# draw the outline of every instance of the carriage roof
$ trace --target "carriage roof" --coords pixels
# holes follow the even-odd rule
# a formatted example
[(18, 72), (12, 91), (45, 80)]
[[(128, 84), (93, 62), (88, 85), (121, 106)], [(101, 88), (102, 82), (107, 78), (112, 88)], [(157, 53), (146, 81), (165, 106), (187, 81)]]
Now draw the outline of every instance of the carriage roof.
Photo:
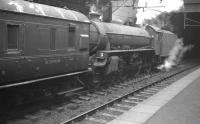
[(77, 21), (84, 22), (89, 22), (89, 19), (84, 15), (82, 13), (71, 10), (68, 10), (56, 7), (46, 5), (30, 2), (25, 1), (21, 0), (0, 0), (0, 10), (14, 12), (23, 14), (27, 14), (40, 16), (56, 18), (61, 19)]

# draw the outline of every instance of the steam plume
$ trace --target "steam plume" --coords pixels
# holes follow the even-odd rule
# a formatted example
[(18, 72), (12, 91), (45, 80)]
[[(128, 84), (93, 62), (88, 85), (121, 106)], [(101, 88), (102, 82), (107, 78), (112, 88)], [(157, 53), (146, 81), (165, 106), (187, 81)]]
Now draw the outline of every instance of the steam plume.
[(90, 7), (90, 12), (91, 12), (95, 13), (99, 11), (98, 10), (95, 4), (92, 4)]
[(183, 57), (184, 53), (191, 49), (192, 49), (193, 45), (185, 46), (184, 47), (183, 40), (182, 38), (179, 39), (177, 39), (174, 46), (170, 52), (169, 55), (169, 57), (165, 60), (163, 64), (157, 67), (158, 69), (163, 70), (169, 71), (172, 67), (177, 65), (181, 60)]

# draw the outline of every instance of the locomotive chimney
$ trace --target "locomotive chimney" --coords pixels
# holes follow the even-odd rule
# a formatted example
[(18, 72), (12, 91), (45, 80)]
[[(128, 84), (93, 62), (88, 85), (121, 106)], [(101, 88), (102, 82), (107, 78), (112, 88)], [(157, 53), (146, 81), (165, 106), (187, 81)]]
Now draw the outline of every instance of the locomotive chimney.
[(103, 13), (102, 21), (105, 22), (111, 22), (112, 18), (112, 3), (110, 2), (106, 4), (102, 9), (102, 15)]
[(100, 21), (100, 18), (101, 14), (97, 12), (91, 12), (90, 11), (89, 16), (91, 20)]

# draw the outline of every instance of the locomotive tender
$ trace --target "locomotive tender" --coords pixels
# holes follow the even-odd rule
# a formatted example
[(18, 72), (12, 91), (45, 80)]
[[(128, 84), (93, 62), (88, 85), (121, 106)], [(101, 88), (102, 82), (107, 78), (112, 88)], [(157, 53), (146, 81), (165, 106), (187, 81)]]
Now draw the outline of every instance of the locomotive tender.
[[(142, 68), (151, 69), (156, 49), (163, 49), (169, 46), (155, 47), (155, 40), (160, 40), (154, 38), (152, 34), (148, 32), (144, 29), (116, 24), (106, 23), (98, 21), (90, 20), (84, 15), (78, 12), (50, 6), (19, 0), (0, 0), (0, 80), (0, 89), (10, 87), (27, 84), (49, 79), (73, 75), (85, 74), (91, 71), (89, 68), (91, 67), (94, 73), (94, 82), (100, 82), (101, 78), (114, 72), (119, 72), (124, 73), (124, 70), (132, 68), (137, 70), (137, 72)], [(169, 51), (165, 51), (166, 55), (170, 51), (167, 49)], [(159, 58), (159, 52), (157, 55)]]

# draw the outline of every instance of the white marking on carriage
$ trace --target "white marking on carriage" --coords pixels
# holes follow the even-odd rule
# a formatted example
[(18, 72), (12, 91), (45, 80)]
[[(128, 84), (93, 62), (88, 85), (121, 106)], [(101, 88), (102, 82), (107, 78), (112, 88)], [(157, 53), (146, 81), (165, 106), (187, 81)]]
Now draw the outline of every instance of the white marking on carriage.
[(65, 17), (63, 13), (60, 9), (56, 8), (54, 9), (60, 14), (63, 19), (65, 19)]
[(30, 3), (29, 6), (30, 9), (33, 9), (38, 13), (42, 14), (43, 16), (47, 16), (44, 11), (42, 7), (40, 5), (36, 5), (32, 3)]
[(17, 11), (22, 12), (24, 12), (23, 6), (16, 2), (16, 1), (12, 1), (8, 3), (10, 5), (14, 5), (16, 7)]
[(34, 5), (35, 4), (31, 3), (29, 4), (29, 8), (34, 9)]
[(70, 15), (72, 15), (77, 22), (78, 20), (78, 19), (75, 14), (70, 11), (68, 11)]
[(88, 37), (90, 36), (86, 34), (82, 34), (79, 36), (84, 37)]
[(40, 13), (44, 16), (47, 16), (44, 11), (42, 7), (39, 5), (35, 5), (36, 11)]

